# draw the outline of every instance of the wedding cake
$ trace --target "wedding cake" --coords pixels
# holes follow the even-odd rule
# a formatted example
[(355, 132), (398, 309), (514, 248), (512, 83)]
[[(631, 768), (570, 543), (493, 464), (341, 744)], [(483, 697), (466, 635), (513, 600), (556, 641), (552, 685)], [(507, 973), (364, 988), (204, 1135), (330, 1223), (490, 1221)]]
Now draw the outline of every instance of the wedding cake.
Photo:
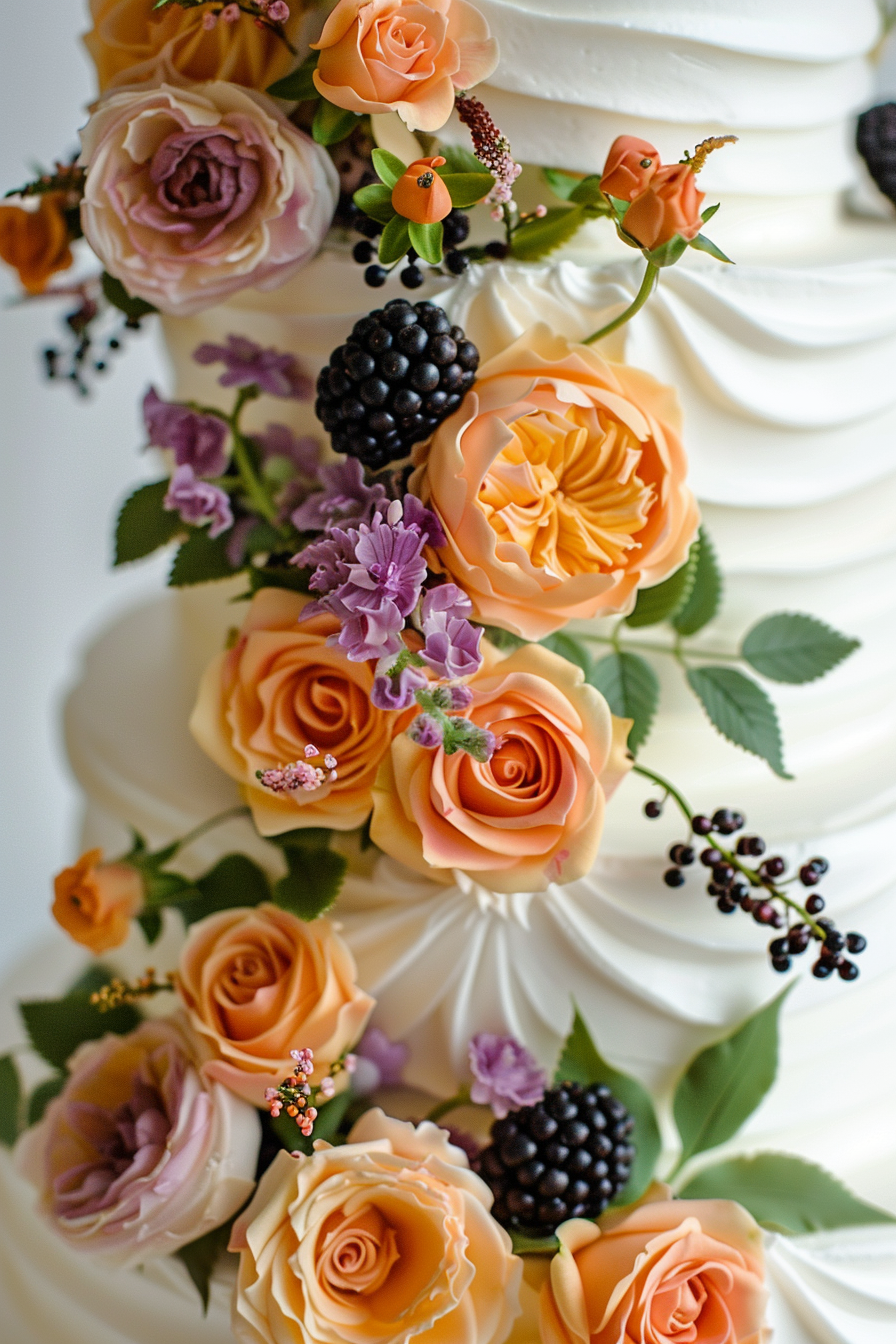
[(165, 478), (131, 497), (117, 524), (120, 563), (177, 540), (170, 592), (126, 614), (95, 641), (66, 707), (66, 748), (85, 797), (84, 856), (56, 879), (56, 920), (103, 965), (72, 991), (85, 961), (68, 943), (13, 976), (3, 1039), (21, 1043), (15, 1000), (44, 1073), (26, 1062), (6, 1128), (16, 1148), (1, 1170), (3, 1292), (9, 1341), (384, 1341), (437, 1331), (446, 1342), (687, 1341), (882, 1344), (896, 1332), (895, 899), (889, 852), (896, 810), (893, 619), (896, 233), (887, 214), (849, 215), (855, 114), (872, 103), (876, 5), (595, 2), (342, 0), (326, 16), (275, 1), (242, 6), (172, 0), (138, 43), (149, 0), (93, 0), (90, 46), (101, 76), (80, 162), (51, 181), (104, 266), (103, 294), (133, 324), (159, 309), (173, 381), (142, 408)]

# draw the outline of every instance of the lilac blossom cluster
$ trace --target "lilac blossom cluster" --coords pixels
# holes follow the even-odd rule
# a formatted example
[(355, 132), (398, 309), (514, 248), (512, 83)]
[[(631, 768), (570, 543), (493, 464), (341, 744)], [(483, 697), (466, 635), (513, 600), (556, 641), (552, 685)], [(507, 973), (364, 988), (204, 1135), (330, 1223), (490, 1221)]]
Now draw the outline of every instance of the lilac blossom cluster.
[(220, 386), (241, 388), (255, 385), (260, 392), (277, 398), (307, 400), (313, 395), (313, 382), (301, 368), (293, 355), (270, 348), (263, 348), (248, 338), (229, 334), (225, 345), (203, 343), (194, 352), (193, 359), (201, 365), (224, 363), (225, 370), (218, 380)]
[(469, 1043), (468, 1057), (474, 1080), (470, 1090), (470, 1098), (475, 1103), (490, 1106), (496, 1117), (503, 1120), (511, 1110), (538, 1104), (543, 1099), (547, 1080), (545, 1072), (527, 1049), (514, 1038), (481, 1031)]
[(330, 753), (323, 755), (323, 767), (310, 763), (321, 756), (320, 749), (309, 743), (304, 750), (305, 759), (284, 766), (256, 772), (256, 777), (264, 787), (275, 793), (290, 793), (298, 791), (316, 791), (326, 783), (336, 782), (338, 760)]

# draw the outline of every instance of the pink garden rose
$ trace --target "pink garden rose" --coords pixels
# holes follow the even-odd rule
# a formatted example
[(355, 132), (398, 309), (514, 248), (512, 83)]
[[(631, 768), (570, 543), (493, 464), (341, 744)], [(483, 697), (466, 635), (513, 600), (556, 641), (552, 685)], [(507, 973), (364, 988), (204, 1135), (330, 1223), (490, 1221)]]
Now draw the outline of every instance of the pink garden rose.
[(208, 307), (243, 287), (271, 288), (280, 284), (315, 255), (332, 220), (338, 193), (338, 177), (329, 155), (290, 123), (266, 95), (217, 80), (184, 88), (169, 84), (112, 91), (96, 105), (82, 136), (81, 162), (89, 169), (81, 212), (84, 234), (106, 269), (133, 294), (172, 314), (190, 314)]
[(26, 1132), (19, 1148), (21, 1169), (38, 1191), (40, 1207), (58, 1233), (75, 1248), (104, 1255), (116, 1266), (129, 1267), (173, 1252), (223, 1223), (243, 1204), (252, 1191), (261, 1129), (255, 1109), (219, 1084), (202, 1078), (189, 1036), (175, 1019), (146, 1021), (126, 1036), (109, 1035), (79, 1047), (69, 1061), (69, 1079), (38, 1125)]

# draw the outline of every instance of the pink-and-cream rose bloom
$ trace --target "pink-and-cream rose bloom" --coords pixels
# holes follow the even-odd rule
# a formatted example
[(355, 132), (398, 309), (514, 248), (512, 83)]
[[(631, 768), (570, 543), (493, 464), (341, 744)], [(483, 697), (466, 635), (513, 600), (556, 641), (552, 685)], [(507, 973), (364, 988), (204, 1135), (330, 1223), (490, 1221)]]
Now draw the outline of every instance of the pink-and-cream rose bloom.
[(172, 1253), (228, 1220), (252, 1192), (261, 1131), (257, 1112), (227, 1089), (203, 1076), (191, 1037), (176, 1019), (146, 1021), (124, 1037), (111, 1034), (79, 1046), (68, 1062), (69, 1076), (60, 1095), (51, 1101), (41, 1121), (23, 1136), (17, 1151), (20, 1168), (39, 1192), (39, 1206), (58, 1234), (76, 1249), (103, 1255), (111, 1264), (127, 1268)]
[(599, 846), (606, 799), (632, 765), (625, 746), (631, 720), (614, 719), (603, 696), (585, 681), (581, 669), (538, 645), (525, 645), (502, 661), (488, 648), (480, 671), (466, 683), (474, 696), (465, 716), (498, 739), (495, 751), (486, 763), (461, 750), (451, 755), (419, 745), (407, 735), (397, 736), (377, 778), (371, 827), (372, 840), (388, 854), (420, 872), (450, 881), (452, 870), (460, 870), (491, 890), (509, 892), (544, 890), (551, 882), (571, 882), (591, 869)]
[(258, 1107), (264, 1105), (266, 1088), (275, 1087), (294, 1070), (289, 1051), (302, 1047), (313, 1050), (317, 1079), (361, 1037), (375, 1002), (358, 987), (354, 959), (333, 924), (325, 917), (305, 922), (286, 910), (264, 903), (254, 908), (235, 907), (192, 924), (180, 959), (176, 982), (191, 1027), (209, 1055), (203, 1073)]
[(320, 1146), (313, 1156), (295, 1159), (282, 1152), (263, 1176), (253, 1200), (235, 1224), (229, 1248), (241, 1254), (232, 1325), (240, 1344), (394, 1344), (412, 1339), (421, 1344), (503, 1344), (518, 1313), (522, 1261), (512, 1254), (510, 1238), (489, 1213), (493, 1197), (484, 1182), (470, 1170), (465, 1152), (450, 1143), (447, 1132), (427, 1121), (415, 1128), (372, 1109), (357, 1122), (343, 1147)]
[(454, 107), (455, 91), (471, 88), (492, 74), (498, 62), (497, 45), (482, 14), (466, 0), (340, 0), (327, 19), (315, 49), (321, 53), (313, 78), (317, 90), (333, 104), (361, 115), (396, 111), (411, 131), (435, 132), (446, 123)]
[(721, 1200), (694, 1201), (664, 1198), (665, 1190), (657, 1186), (658, 1198), (603, 1216), (597, 1224), (576, 1218), (557, 1228), (560, 1249), (551, 1262), (549, 1277), (541, 1291), (540, 1320), (542, 1344), (620, 1344), (638, 1340), (648, 1344), (760, 1344), (768, 1337), (763, 1327), (766, 1299), (761, 1229), (739, 1204)]
[(165, 312), (180, 315), (199, 312), (244, 287), (272, 288), (284, 282), (318, 251), (332, 219), (338, 195), (338, 175), (328, 154), (289, 122), (273, 101), (263, 94), (222, 81), (183, 86), (168, 83), (113, 90), (97, 103), (83, 132), (81, 161), (88, 169), (81, 216), (85, 236), (108, 272), (120, 280), (127, 290)]
[(687, 463), (680, 437), (681, 413), (675, 391), (641, 370), (607, 360), (587, 346), (570, 342), (540, 323), (480, 368), (475, 384), (457, 411), (440, 425), (429, 442), (415, 450), (416, 469), (407, 487), (437, 514), (448, 540), (443, 548), (428, 551), (429, 564), (459, 585), (472, 601), (475, 619), (511, 630), (526, 640), (539, 640), (572, 620), (630, 612), (639, 588), (656, 585), (684, 563), (698, 527), (699, 511), (686, 481)]

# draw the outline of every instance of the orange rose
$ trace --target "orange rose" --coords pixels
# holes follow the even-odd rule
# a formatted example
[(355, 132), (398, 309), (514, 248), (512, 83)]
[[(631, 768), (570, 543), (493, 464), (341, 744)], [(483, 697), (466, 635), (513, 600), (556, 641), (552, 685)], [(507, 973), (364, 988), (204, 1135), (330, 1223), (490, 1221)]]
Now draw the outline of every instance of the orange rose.
[(397, 111), (410, 130), (433, 132), (444, 126), (454, 108), (455, 90), (469, 89), (492, 73), (498, 61), (496, 44), (482, 15), (465, 0), (340, 0), (326, 21), (319, 42), (311, 45), (321, 53), (313, 81), (319, 92), (337, 106), (363, 115)]
[(441, 155), (433, 158), (414, 160), (393, 187), (391, 201), (393, 208), (405, 218), (417, 223), (425, 224), (438, 222), (446, 217), (452, 209), (451, 197), (443, 180), (434, 169), (445, 164), (446, 160)]
[[(373, 664), (349, 661), (342, 649), (326, 643), (339, 629), (338, 618), (325, 614), (297, 623), (308, 598), (268, 586), (253, 597), (236, 646), (214, 659), (204, 674), (190, 724), (193, 735), (209, 756), (241, 785), (259, 832), (272, 836), (297, 827), (328, 827), (344, 831), (360, 826), (370, 813), (375, 775), (393, 737), (407, 722), (407, 715), (382, 711), (372, 706)], [(261, 787), (255, 773), (303, 760), (306, 744), (337, 757), (337, 778), (312, 792), (274, 794)]]
[(541, 1337), (544, 1344), (617, 1344), (636, 1340), (651, 1344), (761, 1344), (766, 1299), (761, 1231), (750, 1215), (736, 1203), (720, 1200), (697, 1201), (661, 1199), (602, 1217), (599, 1225), (580, 1219), (571, 1220), (556, 1230), (560, 1245), (541, 1295)]
[(33, 210), (10, 204), (0, 204), (0, 258), (18, 271), (20, 281), (27, 292), (35, 294), (43, 292), (51, 275), (71, 266), (73, 259), (69, 244), (69, 232), (64, 212), (65, 193), (49, 192), (39, 197), (37, 208)]
[(512, 892), (542, 890), (552, 881), (570, 882), (590, 871), (599, 845), (606, 797), (630, 766), (624, 751), (630, 720), (614, 720), (602, 695), (584, 682), (582, 670), (540, 646), (523, 646), (501, 662), (486, 657), (479, 672), (467, 683), (475, 698), (465, 715), (500, 740), (490, 761), (483, 764), (461, 750), (451, 755), (417, 745), (406, 734), (396, 738), (377, 779), (370, 833), (375, 843), (392, 856), (427, 875), (434, 869), (464, 871), (492, 890)]
[(137, 869), (126, 863), (102, 863), (102, 849), (93, 849), (84, 853), (74, 866), (63, 869), (54, 879), (54, 899), (52, 913), (58, 924), (78, 943), (99, 954), (120, 946), (129, 935), (132, 919), (141, 911), (144, 900), (144, 881)]
[(700, 232), (703, 223), (700, 212), (706, 194), (697, 189), (695, 172), (690, 164), (679, 163), (658, 169), (646, 189), (634, 199), (625, 216), (623, 227), (627, 233), (648, 250), (655, 249), (678, 235), (690, 240)]
[(353, 957), (329, 920), (322, 917), (308, 923), (275, 906), (266, 903), (258, 907), (229, 909), (196, 922), (190, 929), (179, 963), (176, 987), (186, 1007), (190, 1023), (215, 1056), (203, 1066), (203, 1074), (256, 1105), (263, 1106), (265, 1088), (277, 1086), (292, 1070), (291, 1049), (312, 1048), (318, 1077), (360, 1038), (375, 1002), (357, 986)]
[(570, 342), (540, 323), (480, 368), (476, 383), (456, 412), (439, 426), (430, 442), (414, 451), (415, 470), (408, 488), (439, 516), (448, 544), (427, 556), (431, 567), (444, 572), (468, 594), (478, 620), (509, 629), (525, 639), (539, 640), (571, 620), (631, 611), (638, 587), (656, 585), (684, 562), (699, 521), (697, 505), (686, 483), (687, 463), (679, 436), (680, 410), (675, 392), (641, 370), (607, 361), (589, 347)]
[[(209, 31), (202, 26), (208, 7), (184, 8), (175, 2), (160, 10), (153, 10), (153, 0), (91, 0), (90, 9), (93, 26), (83, 39), (96, 67), (100, 92), (114, 83), (139, 82), (159, 56), (166, 55), (174, 69), (188, 80), (200, 82), (222, 80), (262, 90), (287, 73), (296, 62), (283, 41), (270, 28), (257, 28), (251, 16), (241, 13), (233, 24), (219, 22)], [(290, 0), (290, 16), (282, 28), (292, 40), (298, 36), (306, 6), (299, 0)]]
[(395, 1344), (412, 1339), (418, 1344), (503, 1344), (517, 1315), (522, 1262), (512, 1254), (509, 1236), (489, 1214), (493, 1196), (483, 1181), (470, 1171), (465, 1153), (450, 1144), (447, 1133), (428, 1121), (416, 1127), (393, 1119), (374, 1108), (361, 1117), (344, 1146), (321, 1145), (312, 1157), (297, 1159), (280, 1152), (262, 1178), (251, 1204), (236, 1222), (229, 1247), (241, 1255), (232, 1322), (234, 1334), (244, 1344)]
[(660, 154), (649, 142), (633, 136), (623, 135), (614, 140), (607, 157), (600, 183), (601, 191), (619, 200), (631, 201), (646, 188), (660, 165)]

